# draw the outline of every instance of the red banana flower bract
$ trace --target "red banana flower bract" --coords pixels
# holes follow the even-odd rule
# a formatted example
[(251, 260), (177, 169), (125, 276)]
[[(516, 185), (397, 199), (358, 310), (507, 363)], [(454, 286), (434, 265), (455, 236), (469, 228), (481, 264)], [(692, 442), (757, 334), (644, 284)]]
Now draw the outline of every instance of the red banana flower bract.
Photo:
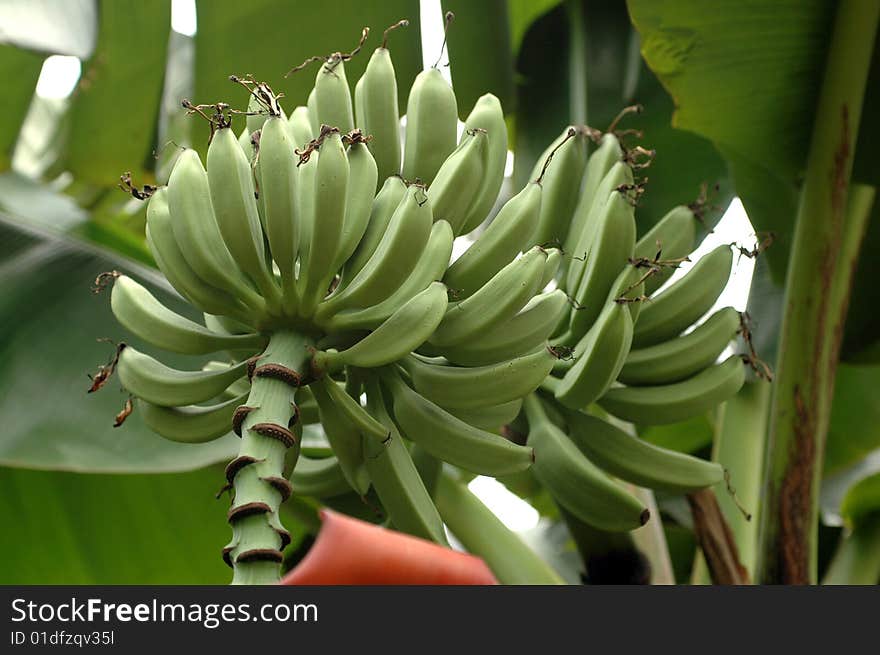
[(322, 527), (314, 544), (302, 561), (282, 579), (281, 585), (493, 585), (499, 583), (483, 560), (472, 555), (452, 550), (422, 539), (387, 529), (325, 509), (320, 512)]

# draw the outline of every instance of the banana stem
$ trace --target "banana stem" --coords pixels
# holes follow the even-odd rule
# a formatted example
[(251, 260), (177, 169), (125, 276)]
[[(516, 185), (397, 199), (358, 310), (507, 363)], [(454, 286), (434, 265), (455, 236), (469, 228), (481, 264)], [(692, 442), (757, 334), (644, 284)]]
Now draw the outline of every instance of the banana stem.
[(227, 478), (233, 489), (233, 501), (227, 516), (233, 530), (233, 539), (224, 549), (224, 558), (234, 569), (232, 584), (273, 584), (279, 581), (283, 549), (291, 537), (281, 524), (278, 509), (291, 493), (290, 485), (284, 474), (285, 461), (296, 461), (300, 445), (300, 428), (296, 421), (298, 413), (294, 398), (298, 386), (308, 374), (312, 343), (308, 338), (293, 332), (273, 333), (265, 352), (255, 360), (248, 403), (237, 410), (236, 416), (240, 421), (241, 444), (238, 457), (227, 466)]
[(766, 502), (761, 517), (756, 580), (763, 583), (809, 584), (817, 580), (818, 492), (836, 368), (851, 281), (868, 212), (847, 210), (849, 183), (864, 94), (880, 11), (880, 0), (844, 0), (839, 3), (818, 104), (786, 278), (785, 308), (776, 370), (777, 376), (771, 405), (763, 496)]
[(557, 585), (564, 584), (562, 578), (519, 537), (505, 526), (464, 484), (456, 480), (446, 471), (437, 478), (434, 500), (444, 522), (468, 551), (484, 559), (501, 584)]

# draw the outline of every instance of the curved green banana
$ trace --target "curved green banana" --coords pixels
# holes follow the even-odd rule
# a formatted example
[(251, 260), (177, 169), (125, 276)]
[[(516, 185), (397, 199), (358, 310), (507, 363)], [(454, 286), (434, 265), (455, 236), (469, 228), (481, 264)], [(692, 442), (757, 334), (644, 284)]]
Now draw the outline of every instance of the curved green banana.
[(465, 224), (478, 202), (488, 162), (488, 154), (489, 146), (487, 133), (481, 130), (476, 130), (470, 133), (465, 133), (460, 144), (442, 164), (428, 190), (428, 195), (431, 200), (435, 216), (450, 223), (456, 236), (463, 234)]
[(385, 299), (402, 285), (415, 267), (428, 241), (433, 224), (431, 204), (420, 187), (411, 186), (394, 213), (382, 238), (372, 256), (345, 288), (332, 295), (321, 304), (315, 318), (319, 321), (341, 310), (374, 305)]
[(146, 241), (152, 255), (174, 289), (195, 306), (204, 311), (214, 314), (229, 314), (240, 318), (245, 317), (250, 318), (250, 313), (247, 307), (227, 291), (214, 287), (206, 282), (195, 273), (182, 254), (173, 233), (172, 222), (167, 200), (167, 188), (162, 188), (157, 190), (150, 199), (147, 209)]
[[(604, 199), (612, 189), (623, 183), (631, 183), (632, 179), (620, 181), (621, 177), (617, 174), (608, 180), (614, 179), (616, 183), (602, 184), (606, 179), (608, 174), (618, 164), (622, 163), (623, 151), (616, 137), (612, 134), (607, 134), (602, 137), (598, 148), (589, 156), (580, 185), (580, 191), (577, 202), (563, 246), (564, 253), (579, 255), (583, 254), (578, 246), (588, 223), (591, 206), (595, 203), (597, 198)], [(601, 188), (605, 187), (607, 191)]]
[[(565, 279), (565, 287), (572, 295), (579, 290), (584, 272), (588, 263), (594, 259), (591, 252), (594, 244), (594, 238), (599, 231), (600, 221), (607, 215), (606, 206), (611, 199), (625, 195), (617, 189), (633, 182), (632, 168), (624, 162), (617, 162), (610, 169), (597, 188), (593, 196), (593, 200), (586, 208), (580, 203), (576, 211), (575, 220), (580, 225), (576, 228), (574, 223), (568, 237), (573, 237), (574, 230), (578, 229), (578, 238), (570, 248), (566, 246), (563, 251), (568, 255), (568, 266)], [(626, 262), (620, 264), (621, 268)]]
[(335, 314), (326, 322), (326, 327), (331, 330), (341, 331), (365, 329), (373, 329), (377, 327), (410, 299), (428, 287), (431, 283), (439, 280), (445, 271), (452, 253), (454, 239), (451, 228), (446, 222), (441, 220), (434, 223), (423, 253), (412, 272), (406, 280), (395, 292), (379, 303), (363, 309), (347, 310)]
[(140, 352), (130, 346), (126, 346), (120, 352), (117, 365), (117, 369), (122, 386), (137, 397), (157, 405), (169, 407), (203, 402), (220, 395), (231, 384), (246, 374), (247, 362), (241, 362), (225, 370), (213, 371), (182, 371), (168, 367), (150, 356)]
[[(331, 398), (324, 384), (317, 383), (310, 386), (318, 407), (320, 422), (346, 479), (351, 487), (362, 496), (366, 494), (371, 485), (365, 464), (362, 434), (357, 425), (350, 421), (348, 417)], [(328, 380), (329, 384), (335, 386), (335, 382)]]
[(328, 245), (338, 243), (343, 230), (345, 215), (345, 206), (349, 181), (349, 166), (347, 156), (339, 134), (334, 133), (327, 136), (320, 148), (314, 173), (314, 181), (311, 189), (300, 187), (301, 193), (312, 196), (311, 241), (305, 266), (301, 264), (299, 285), (301, 302), (300, 313), (305, 316), (311, 315), (318, 304), (326, 295), (330, 281), (336, 272), (333, 268), (336, 255), (335, 248)]
[(314, 137), (312, 131), (309, 110), (306, 106), (297, 106), (288, 119), (288, 135), (295, 148), (303, 150)]
[(462, 234), (470, 233), (486, 219), (496, 202), (503, 182), (508, 150), (508, 134), (503, 112), (499, 99), (489, 92), (479, 98), (465, 121), (465, 136), (468, 131), (485, 130), (488, 139), (485, 168), (476, 201), (463, 221)]
[(375, 50), (355, 88), (355, 104), (357, 123), (367, 135), (372, 136), (369, 147), (375, 159), (380, 179), (384, 180), (390, 176), (399, 174), (401, 165), (400, 122), (398, 107), (398, 92), (395, 72), (389, 50), (383, 46)]
[(318, 459), (312, 459), (301, 454), (298, 459), (294, 468), (289, 477), (294, 494), (319, 498), (329, 498), (350, 492), (352, 489), (343, 472), (338, 460), (335, 456)]
[(619, 381), (627, 385), (647, 385), (666, 384), (683, 380), (693, 375), (714, 363), (736, 334), (740, 326), (740, 314), (731, 306), (718, 311), (688, 334), (645, 348), (630, 351), (618, 377)]
[(265, 302), (244, 280), (236, 263), (224, 242), (213, 211), (207, 174), (195, 150), (187, 149), (180, 154), (170, 176), (168, 186), (168, 204), (172, 219), (171, 224), (174, 237), (186, 261), (197, 275), (210, 284), (233, 294), (250, 307), (260, 312), (265, 308)]
[(724, 289), (730, 276), (732, 264), (732, 251), (728, 245), (721, 245), (700, 259), (686, 274), (655, 297), (642, 308), (634, 333), (633, 346), (639, 348), (654, 345), (668, 340), (680, 334), (708, 311), (709, 311)]
[(377, 165), (367, 145), (361, 142), (355, 142), (350, 145), (347, 153), (350, 173), (345, 208), (345, 217), (335, 260), (331, 268), (335, 273), (351, 257), (365, 233), (370, 220), (371, 208), (377, 182)]
[(539, 283), (539, 289), (545, 289), (556, 276), (563, 261), (563, 254), (561, 250), (557, 248), (546, 249), (547, 256), (541, 281)]
[(421, 72), (416, 78), (411, 88), (407, 104), (403, 169), (403, 178), (413, 181), (418, 180), (430, 186), (444, 161), (456, 147), (458, 114), (456, 98), (451, 86), (445, 81), (439, 70), (432, 68)]
[(408, 373), (415, 390), (435, 403), (447, 409), (472, 409), (502, 404), (521, 398), (535, 390), (551, 371), (556, 358), (547, 347), (503, 362), (477, 367), (467, 367), (432, 363), (414, 354), (401, 360), (400, 364)]
[(739, 355), (733, 355), (721, 363), (713, 365), (683, 381), (670, 384), (646, 387), (623, 387), (610, 389), (598, 402), (602, 408), (623, 420), (641, 425), (657, 425), (678, 422), (704, 413), (732, 396), (740, 389), (745, 379), (744, 365)]
[(382, 239), (391, 219), (407, 192), (407, 187), (403, 179), (398, 176), (393, 176), (386, 179), (380, 191), (372, 201), (371, 210), (368, 224), (364, 234), (351, 257), (346, 262), (340, 286), (346, 286), (350, 280), (359, 273), (375, 251)]
[(214, 405), (208, 406), (193, 405), (178, 407), (159, 406), (142, 399), (137, 399), (137, 411), (141, 415), (146, 426), (161, 436), (169, 440), (182, 443), (205, 443), (224, 436), (232, 431), (232, 419), (236, 408), (246, 401), (247, 393)]
[(622, 367), (631, 344), (633, 329), (631, 314), (626, 305), (613, 302), (607, 305), (597, 321), (584, 336), (575, 348), (576, 362), (565, 374), (554, 392), (556, 399), (567, 407), (574, 409), (582, 409), (603, 395), (613, 383)]
[(539, 216), (542, 200), (542, 187), (538, 184), (530, 183), (504, 205), (486, 229), (470, 247), (448, 267), (444, 280), (448, 287), (456, 290), (460, 298), (468, 297), (481, 287), (520, 252), (523, 243), (534, 230)]
[(442, 283), (435, 282), (402, 306), (375, 330), (351, 347), (342, 351), (330, 351), (316, 355), (316, 363), (328, 370), (334, 370), (343, 365), (371, 368), (385, 365), (400, 359), (420, 346), (435, 330), (442, 319), (448, 303), (446, 288)]
[(394, 417), (404, 434), (435, 457), (475, 473), (494, 476), (503, 475), (527, 469), (533, 461), (533, 449), (517, 445), (496, 434), (491, 433), (468, 424), (446, 411), (406, 385), (396, 374), (388, 373), (382, 379), (388, 384), (393, 402)]
[[(568, 138), (568, 127), (560, 136), (556, 138), (538, 159), (530, 177), (533, 181), (538, 179), (550, 154), (555, 151), (552, 162), (545, 171), (541, 184), (543, 191), (539, 216), (537, 226), (529, 244), (546, 246), (553, 244), (564, 247), (578, 201), (578, 195), (588, 158), (589, 137), (586, 130), (575, 128), (575, 137)], [(569, 139), (560, 147), (560, 142)]]
[(574, 295), (577, 309), (571, 313), (570, 329), (575, 338), (584, 335), (600, 314), (616, 279), (627, 265), (635, 244), (636, 226), (633, 206), (624, 193), (613, 190), (595, 224), (595, 231), (579, 284)]
[(464, 366), (478, 366), (503, 361), (534, 350), (546, 342), (568, 305), (568, 298), (562, 290), (556, 290), (535, 296), (527, 303), (523, 309), (508, 321), (463, 344), (444, 348), (443, 352), (445, 357), (454, 363)]
[(378, 383), (370, 379), (367, 383), (367, 408), (389, 431), (391, 437), (382, 442), (364, 436), (364, 446), (367, 467), (374, 487), (395, 529), (442, 544), (448, 545), (440, 516), (403, 440), (387, 410)]
[(326, 394), (340, 412), (344, 414), (350, 423), (358, 428), (361, 434), (383, 441), (388, 437), (389, 433), (388, 429), (361, 406), (360, 402), (351, 396), (338, 384), (326, 376), (315, 383), (315, 386), (321, 386)]
[(543, 269), (546, 259), (546, 252), (539, 247), (535, 247), (500, 270), (482, 287), (468, 298), (450, 305), (440, 324), (428, 341), (438, 347), (457, 346), (482, 335), (489, 330), (508, 321), (532, 298), (543, 275)]
[(686, 493), (717, 484), (723, 480), (724, 471), (721, 465), (679, 452), (655, 446), (596, 417), (579, 412), (566, 412), (565, 416), (572, 442), (593, 462), (609, 473), (639, 486), (672, 493)]
[[(344, 61), (338, 57), (331, 57), (320, 66), (316, 76), (314, 88), (314, 106), (316, 119), (319, 126), (323, 124), (337, 128), (344, 133), (348, 133), (354, 129), (354, 119), (350, 91), (346, 76)], [(315, 130), (316, 134), (321, 130)]]
[(264, 297), (276, 301), (281, 297), (271, 270), (271, 265), (266, 259), (263, 229), (257, 207), (253, 174), (250, 163), (230, 128), (220, 128), (214, 135), (207, 151), (207, 173), (212, 205), (222, 239), (235, 261), (244, 273), (248, 275)]
[(240, 335), (219, 334), (174, 312), (163, 305), (144, 287), (124, 274), (115, 280), (111, 295), (111, 310), (122, 326), (151, 345), (173, 352), (196, 355), (231, 349), (249, 349), (255, 351), (265, 346), (268, 340), (265, 336), (251, 333)]
[(489, 406), (472, 409), (449, 409), (448, 412), (470, 425), (492, 433), (500, 434), (502, 427), (514, 421), (521, 411), (523, 401), (521, 397), (498, 405)]
[(263, 205), (267, 237), (272, 257), (281, 273), (284, 294), (289, 297), (293, 289), (296, 257), (299, 247), (299, 223), (294, 198), (301, 192), (297, 187), (296, 162), (293, 143), (289, 138), (285, 121), (277, 117), (269, 117), (264, 124), (261, 133), (259, 150), (260, 198)]
[[(685, 206), (676, 206), (665, 215), (646, 233), (642, 236), (636, 244), (633, 254), (635, 258), (641, 258), (652, 260), (660, 253), (659, 259), (671, 262), (687, 256), (693, 249), (696, 230), (696, 219), (692, 210)], [(645, 280), (645, 290), (647, 294), (651, 294), (663, 284), (673, 274), (675, 266), (665, 266)]]
[(535, 476), (559, 504), (586, 523), (602, 530), (615, 531), (633, 530), (647, 523), (650, 517), (649, 510), (637, 499), (625, 490), (582, 454), (567, 435), (548, 418), (537, 396), (533, 393), (524, 400), (524, 407), (529, 423), (528, 445), (534, 448), (535, 460), (532, 470)]

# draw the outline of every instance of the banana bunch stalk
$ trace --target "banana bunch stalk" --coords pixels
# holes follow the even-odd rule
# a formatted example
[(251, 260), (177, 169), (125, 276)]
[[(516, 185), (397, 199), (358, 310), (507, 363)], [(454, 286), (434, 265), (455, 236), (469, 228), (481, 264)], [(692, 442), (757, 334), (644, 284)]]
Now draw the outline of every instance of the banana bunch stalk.
[[(458, 107), (454, 92), (435, 67), (419, 74), (408, 95), (405, 149), (400, 144), (397, 85), (390, 53), (383, 45), (373, 55), (351, 98), (345, 72), (346, 55), (337, 53), (322, 61), (309, 99), (286, 114), (266, 84), (232, 78), (250, 91), (247, 126), (236, 136), (228, 105), (217, 105), (205, 164), (194, 150), (181, 151), (167, 183), (148, 198), (146, 235), (148, 247), (170, 284), (204, 319), (198, 322), (174, 313), (131, 277), (116, 276), (110, 301), (116, 318), (135, 336), (158, 349), (190, 355), (221, 353), (199, 370), (177, 370), (130, 346), (121, 346), (116, 366), (121, 383), (135, 398), (136, 410), (157, 434), (180, 443), (207, 442), (232, 432), (241, 437), (240, 453), (225, 469), (232, 502), (227, 516), (234, 536), (222, 552), (238, 584), (277, 582), (283, 550), (291, 538), (279, 519), (279, 506), (293, 493), (325, 498), (353, 492), (363, 497), (374, 492), (394, 528), (446, 545), (442, 521), (410, 450), (417, 443), (426, 462), (447, 462), (475, 474), (502, 475), (523, 471), (533, 464), (533, 449), (502, 437), (500, 428), (520, 414), (523, 398), (539, 388), (558, 361), (548, 342), (567, 305), (563, 291), (543, 291), (557, 273), (561, 252), (529, 243), (541, 213), (543, 186), (535, 181), (510, 200), (463, 257), (450, 266), (453, 240), (483, 224), (499, 195), (507, 153), (507, 134), (500, 102), (491, 94), (481, 98), (467, 117), (462, 138), (457, 138)], [(329, 447), (313, 447), (301, 455), (303, 425), (319, 422)]]
[[(704, 413), (735, 394), (744, 383), (743, 357), (734, 355), (717, 364), (718, 358), (741, 329), (741, 315), (731, 307), (720, 309), (697, 327), (693, 325), (712, 308), (728, 281), (732, 264), (732, 247), (722, 245), (698, 261), (683, 277), (664, 287), (675, 268), (693, 251), (699, 205), (676, 207), (638, 239), (634, 212), (641, 186), (635, 178), (634, 151), (627, 151), (613, 131), (605, 134), (582, 128), (565, 132), (547, 151), (556, 151), (554, 162), (544, 176), (542, 202), (532, 243), (562, 243), (564, 256), (556, 279), (558, 292), (570, 300), (550, 339), (556, 351), (562, 355), (538, 391), (525, 398), (525, 443), (534, 448), (536, 460), (531, 472), (565, 510), (589, 525), (608, 531), (635, 529), (650, 518), (643, 504), (614, 479), (673, 493), (685, 493), (722, 482), (724, 472), (718, 464), (650, 445), (625, 426), (675, 423)], [(588, 157), (589, 142), (596, 143)]]

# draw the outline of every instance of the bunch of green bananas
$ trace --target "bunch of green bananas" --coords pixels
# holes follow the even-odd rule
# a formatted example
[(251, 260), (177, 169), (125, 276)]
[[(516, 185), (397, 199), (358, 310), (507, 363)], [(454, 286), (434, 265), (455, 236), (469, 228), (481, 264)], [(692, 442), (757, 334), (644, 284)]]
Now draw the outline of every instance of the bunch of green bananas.
[[(396, 76), (385, 44), (374, 52), (351, 99), (343, 55), (336, 53), (323, 61), (307, 103), (286, 115), (267, 86), (251, 81), (247, 127), (236, 137), (218, 104), (205, 168), (195, 150), (182, 151), (165, 186), (152, 193), (147, 210), (146, 243), (171, 285), (205, 317), (201, 324), (175, 314), (128, 276), (116, 278), (111, 299), (114, 315), (130, 332), (159, 349), (192, 355), (226, 353), (197, 371), (178, 371), (129, 346), (121, 348), (116, 365), (122, 385), (137, 399), (137, 409), (152, 430), (171, 440), (190, 443), (211, 441), (233, 431), (241, 437), (240, 454), (225, 469), (234, 496), (228, 515), (234, 536), (223, 552), (237, 583), (275, 582), (289, 535), (279, 520), (279, 505), (293, 493), (325, 499), (353, 492), (365, 497), (372, 489), (394, 528), (446, 544), (443, 522), (433, 500), (442, 461), (474, 474), (505, 476), (529, 469), (565, 509), (598, 528), (624, 530), (644, 524), (648, 512), (609, 475), (646, 486), (681, 491), (711, 485), (722, 478), (718, 465), (653, 447), (595, 414), (605, 412), (639, 425), (676, 421), (703, 412), (736, 392), (744, 377), (739, 359), (713, 363), (738, 329), (738, 314), (727, 308), (686, 336), (679, 336), (710, 308), (727, 281), (731, 250), (719, 248), (652, 301), (642, 302), (672, 273), (663, 261), (684, 258), (695, 244), (694, 212), (677, 207), (637, 242), (632, 198), (633, 165), (615, 135), (570, 127), (546, 152), (527, 186), (507, 201), (463, 254), (450, 264), (454, 238), (474, 232), (490, 215), (503, 182), (508, 136), (499, 100), (490, 94), (477, 100), (458, 139), (456, 94), (435, 67), (419, 74), (408, 95), (404, 143), (401, 147)], [(329, 445), (300, 454), (303, 426), (319, 423)], [(516, 443), (505, 428), (527, 420), (527, 442)]]
[[(735, 355), (715, 363), (742, 326), (739, 313), (731, 307), (723, 308), (691, 331), (693, 324), (711, 309), (728, 282), (732, 263), (732, 248), (724, 244), (700, 259), (683, 277), (661, 289), (676, 268), (694, 248), (698, 207), (679, 206), (671, 210), (649, 231), (638, 239), (634, 210), (640, 189), (634, 178), (634, 157), (612, 132), (600, 136), (587, 130), (567, 131), (550, 148), (559, 150), (543, 181), (543, 202), (533, 242), (555, 241), (564, 244), (565, 257), (556, 284), (572, 300), (550, 339), (559, 352), (565, 352), (539, 390), (525, 400), (527, 444), (535, 448), (536, 462), (531, 471), (560, 505), (584, 522), (604, 530), (628, 530), (641, 526), (650, 516), (643, 504), (610, 476), (647, 488), (682, 493), (717, 484), (724, 478), (720, 465), (652, 445), (638, 438), (628, 424), (649, 425), (679, 422), (706, 412), (736, 393), (744, 382), (743, 358)], [(597, 141), (596, 149), (587, 157), (588, 141)]]
[[(523, 471), (533, 463), (533, 450), (504, 438), (499, 429), (519, 414), (523, 397), (537, 389), (557, 361), (547, 342), (567, 302), (561, 290), (542, 294), (560, 262), (559, 251), (526, 246), (541, 206), (542, 185), (533, 184), (506, 204), (490, 227), (454, 265), (449, 266), (454, 238), (472, 231), (488, 217), (503, 182), (508, 136), (500, 103), (491, 94), (478, 99), (457, 139), (458, 106), (452, 89), (435, 67), (418, 75), (408, 97), (405, 148), (401, 153), (396, 78), (388, 49), (377, 48), (351, 100), (343, 55), (331, 55), (320, 67), (309, 101), (286, 116), (265, 84), (245, 82), (251, 93), (246, 129), (236, 137), (219, 105), (204, 166), (195, 150), (181, 151), (167, 182), (148, 199), (146, 235), (148, 246), (171, 285), (204, 316), (203, 325), (172, 312), (129, 276), (116, 277), (110, 301), (118, 321), (141, 340), (167, 351), (195, 355), (225, 352), (225, 361), (212, 361), (199, 371), (176, 370), (128, 345), (119, 351), (116, 371), (147, 425), (165, 438), (189, 443), (210, 441), (233, 431), (241, 437), (240, 455), (227, 466), (228, 487), (235, 491), (228, 516), (234, 536), (223, 552), (239, 583), (274, 582), (289, 535), (279, 521), (278, 506), (292, 493), (323, 497), (353, 491), (365, 497), (371, 486), (395, 528), (446, 544), (441, 518), (413, 461), (411, 442), (420, 445), (425, 461), (444, 461), (476, 474), (499, 475)], [(320, 422), (330, 449), (300, 452), (303, 425)]]

